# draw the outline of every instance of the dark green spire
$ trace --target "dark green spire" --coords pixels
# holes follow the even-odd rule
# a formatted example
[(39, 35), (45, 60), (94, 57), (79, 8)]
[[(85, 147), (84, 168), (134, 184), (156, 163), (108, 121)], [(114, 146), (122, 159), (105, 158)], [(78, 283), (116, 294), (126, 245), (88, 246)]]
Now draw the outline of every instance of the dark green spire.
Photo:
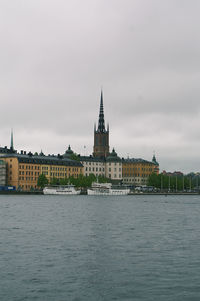
[(13, 136), (13, 129), (11, 129), (11, 142), (10, 149), (13, 150), (14, 150)]
[(105, 128), (104, 115), (103, 100), (103, 93), (101, 89), (101, 93), (100, 106), (99, 116), (98, 127), (98, 131), (101, 132), (105, 132)]
[(156, 159), (155, 153), (154, 151), (152, 161), (155, 165), (159, 165)]

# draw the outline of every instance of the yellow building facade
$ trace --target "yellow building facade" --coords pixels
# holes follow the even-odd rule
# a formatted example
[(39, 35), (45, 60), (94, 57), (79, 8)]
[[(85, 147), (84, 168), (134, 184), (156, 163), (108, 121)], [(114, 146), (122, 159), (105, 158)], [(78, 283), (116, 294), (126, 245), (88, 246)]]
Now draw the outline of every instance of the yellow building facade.
[(54, 178), (60, 179), (64, 179), (72, 176), (76, 178), (81, 174), (83, 174), (83, 167), (80, 162), (64, 158), (61, 156), (38, 156), (28, 155), (15, 154), (11, 155), (6, 155), (1, 157), (1, 160), (5, 161), (7, 165), (7, 185), (16, 187), (16, 189), (20, 189), (24, 191), (28, 191), (32, 189), (38, 189), (37, 184), (38, 179), (39, 175), (44, 174), (49, 182)]
[(146, 185), (148, 181), (148, 177), (154, 172), (158, 174), (159, 172), (159, 166), (157, 162), (156, 163), (149, 161), (141, 159), (123, 159), (122, 162), (122, 171), (123, 183), (129, 185)]

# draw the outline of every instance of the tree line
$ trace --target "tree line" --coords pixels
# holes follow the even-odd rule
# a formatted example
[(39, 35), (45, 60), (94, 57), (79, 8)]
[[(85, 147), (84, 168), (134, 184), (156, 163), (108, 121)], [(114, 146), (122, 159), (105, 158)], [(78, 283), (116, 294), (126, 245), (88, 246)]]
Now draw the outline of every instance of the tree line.
[[(80, 175), (76, 178), (73, 177), (73, 176), (66, 178), (52, 178), (49, 182), (46, 176), (47, 175), (41, 174), (38, 178), (37, 185), (38, 187), (43, 188), (48, 185), (62, 185), (62, 186), (70, 184), (74, 185), (76, 187), (80, 187), (84, 188), (91, 187), (92, 183), (93, 182), (97, 180), (96, 176), (94, 174), (90, 174), (89, 176)], [(103, 176), (98, 176), (98, 182), (101, 183), (105, 183), (110, 181), (109, 179)]]
[(166, 175), (160, 174), (158, 175), (154, 173), (155, 174), (150, 175), (148, 179), (148, 186), (152, 186), (158, 189), (165, 190), (178, 191), (191, 190), (196, 188), (197, 189), (199, 185), (199, 176), (197, 177), (189, 175), (185, 175), (181, 176), (177, 175), (178, 176), (172, 175)]

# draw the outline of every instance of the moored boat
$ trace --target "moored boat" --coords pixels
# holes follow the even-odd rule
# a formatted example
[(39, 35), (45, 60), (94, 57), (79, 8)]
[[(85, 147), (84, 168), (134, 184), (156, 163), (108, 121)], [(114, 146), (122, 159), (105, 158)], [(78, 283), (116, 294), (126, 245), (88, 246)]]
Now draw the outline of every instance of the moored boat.
[(76, 190), (74, 186), (75, 185), (66, 185), (64, 186), (48, 186), (43, 189), (43, 194), (48, 195), (76, 195), (80, 194), (81, 190)]
[(89, 190), (88, 188), (87, 190), (87, 194), (90, 195), (109, 195), (107, 196), (114, 195), (128, 195), (130, 193), (130, 189), (124, 188), (117, 188), (119, 187), (114, 188), (111, 183), (102, 183), (94, 182)]

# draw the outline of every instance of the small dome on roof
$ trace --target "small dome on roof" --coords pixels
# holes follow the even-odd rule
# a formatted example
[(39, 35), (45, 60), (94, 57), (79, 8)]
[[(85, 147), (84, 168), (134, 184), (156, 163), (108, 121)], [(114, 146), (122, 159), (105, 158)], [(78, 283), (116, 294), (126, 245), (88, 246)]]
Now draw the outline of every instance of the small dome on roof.
[(74, 152), (72, 151), (70, 146), (69, 144), (68, 148), (63, 155), (63, 157), (66, 157), (64, 158), (68, 157), (68, 158), (72, 155), (73, 155)]
[(113, 162), (121, 162), (121, 158), (117, 156), (117, 152), (116, 154), (114, 147), (111, 153), (110, 153), (106, 159), (107, 162), (110, 162), (108, 161)]

